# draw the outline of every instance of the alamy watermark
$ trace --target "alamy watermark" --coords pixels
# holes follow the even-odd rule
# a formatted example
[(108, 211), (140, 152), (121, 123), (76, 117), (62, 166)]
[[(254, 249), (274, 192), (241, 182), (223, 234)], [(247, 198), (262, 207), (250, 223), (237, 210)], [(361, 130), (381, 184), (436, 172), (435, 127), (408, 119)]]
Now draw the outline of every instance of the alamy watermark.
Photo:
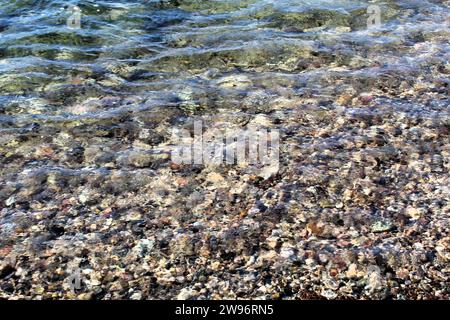
[(82, 277), (81, 272), (79, 268), (78, 268), (74, 270), (74, 271), (66, 280), (70, 289), (73, 292), (71, 293), (76, 293), (77, 290), (81, 290), (82, 288)]
[(67, 18), (66, 23), (68, 28), (73, 29), (80, 29), (81, 27), (81, 10), (78, 6), (74, 6), (69, 9), (70, 16)]
[(368, 18), (367, 19), (367, 27), (368, 29), (381, 27), (381, 10), (380, 6), (376, 5), (369, 5), (367, 9)]
[[(372, 4), (367, 7), (367, 16), (368, 14), (367, 23), (367, 29), (375, 28), (379, 28), (381, 25), (381, 10), (380, 5)], [(81, 19), (82, 13), (80, 7), (76, 6), (71, 6), (68, 10), (70, 15), (66, 21), (67, 27), (71, 29), (81, 29)]]
[(248, 166), (260, 167), (265, 166), (278, 167), (279, 163), (279, 140), (280, 136), (278, 130), (270, 130), (250, 127), (245, 130), (239, 129), (221, 129), (214, 127), (204, 130), (202, 120), (195, 120), (193, 126), (193, 136), (189, 130), (176, 128), (172, 130), (172, 141), (175, 143), (171, 153), (171, 161), (176, 164), (207, 165), (218, 165), (223, 164), (236, 165), (241, 167)]

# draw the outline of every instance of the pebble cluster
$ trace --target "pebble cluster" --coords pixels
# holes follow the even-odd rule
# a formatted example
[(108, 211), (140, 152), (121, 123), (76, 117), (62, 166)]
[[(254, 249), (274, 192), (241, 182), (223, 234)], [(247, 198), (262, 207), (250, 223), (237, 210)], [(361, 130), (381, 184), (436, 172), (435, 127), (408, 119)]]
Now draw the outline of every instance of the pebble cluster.
[[(52, 78), (41, 71), (39, 63), (27, 65), (20, 73), (6, 72), (0, 75), (0, 183), (0, 299), (436, 299), (450, 299), (450, 193), (449, 34), (449, 1), (428, 1), (429, 6), (416, 6), (398, 1), (384, 1), (386, 26), (381, 30), (367, 31), (361, 24), (365, 7), (356, 8), (354, 16), (326, 9), (289, 13), (265, 7), (255, 13), (245, 11), (258, 1), (220, 2), (220, 7), (182, 0), (169, 2), (142, 29), (150, 33), (157, 28), (164, 31), (159, 39), (171, 52), (157, 52), (154, 45), (101, 52), (94, 63), (80, 66), (75, 76)], [(206, 118), (205, 126), (240, 130), (251, 128), (280, 131), (280, 164), (276, 169), (270, 167), (261, 175), (245, 166), (223, 164), (193, 165), (172, 163), (173, 128), (193, 129), (193, 121)], [(41, 52), (48, 59), (90, 59), (75, 51), (56, 57), (53, 52)], [(235, 27), (248, 18), (263, 25), (236, 34)], [(11, 56), (20, 53), (0, 50), (0, 69)], [(124, 12), (114, 8), (114, 17), (129, 23)], [(81, 285), (75, 288), (70, 280), (79, 271)], [(76, 41), (95, 42), (86, 35), (75, 34)], [(184, 15), (199, 11), (210, 19)], [(128, 55), (136, 59), (132, 62), (123, 62)], [(0, 33), (9, 29), (0, 23)], [(35, 41), (46, 42), (43, 36)]]

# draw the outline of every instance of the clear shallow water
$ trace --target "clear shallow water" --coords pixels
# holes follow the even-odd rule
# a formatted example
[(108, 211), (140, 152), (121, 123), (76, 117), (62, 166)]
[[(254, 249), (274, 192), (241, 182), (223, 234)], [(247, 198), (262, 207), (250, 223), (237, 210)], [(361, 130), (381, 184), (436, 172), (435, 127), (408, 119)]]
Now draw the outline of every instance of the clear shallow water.
[[(237, 298), (305, 298), (303, 285), (322, 297), (384, 298), (391, 289), (390, 298), (448, 297), (448, 241), (441, 238), (449, 232), (448, 200), (449, 138), (449, 1), (379, 1), (382, 25), (376, 29), (367, 29), (366, 1), (221, 0), (217, 1), (0, 1), (0, 259), (10, 264), (1, 264), (0, 297), (77, 298), (62, 282), (77, 267), (90, 269), (91, 293), (98, 298)], [(281, 131), (280, 171), (263, 180), (243, 168), (174, 166), (168, 155), (174, 126), (191, 130), (195, 116), (211, 117), (213, 126), (241, 130), (248, 125)], [(83, 12), (80, 29), (66, 28), (67, 6), (77, 4)], [(379, 263), (384, 273), (379, 277), (359, 274)], [(195, 291), (199, 281), (209, 288), (205, 294)], [(220, 271), (220, 283), (211, 270)], [(184, 292), (193, 286), (192, 297)], [(401, 280), (392, 282), (394, 272)]]
[[(447, 1), (379, 1), (382, 26), (374, 29), (367, 28), (367, 1), (303, 1), (283, 0), (209, 1), (0, 1), (0, 127), (3, 145), (15, 147), (19, 140), (38, 145), (55, 138), (69, 130), (68, 134), (82, 144), (87, 144), (98, 135), (111, 135), (124, 122), (137, 132), (158, 126), (159, 116), (170, 118), (165, 129), (194, 115), (236, 114), (236, 121), (266, 112), (266, 106), (280, 99), (292, 101), (312, 99), (321, 107), (343, 105), (350, 114), (355, 106), (357, 111), (361, 104), (352, 100), (362, 94), (379, 96), (378, 104), (390, 105), (391, 111), (405, 113), (407, 118), (423, 117), (446, 122), (448, 117), (449, 29), (449, 9)], [(81, 28), (72, 30), (65, 25), (72, 5), (77, 5), (82, 9)], [(420, 99), (420, 90), (430, 90), (436, 94), (436, 100)], [(40, 167), (33, 161), (24, 161), (25, 166)], [(126, 139), (119, 141), (125, 149), (131, 142)], [(364, 112), (375, 114), (383, 112), (372, 108)]]
[[(448, 59), (448, 6), (441, 1), (381, 1), (382, 28), (375, 31), (366, 29), (366, 1), (256, 1), (190, 1), (99, 1), (0, 1), (0, 78), (2, 122), (25, 123), (33, 118), (37, 121), (64, 119), (74, 117), (97, 117), (122, 108), (124, 98), (131, 98), (125, 109), (159, 104), (176, 105), (187, 99), (192, 108), (237, 103), (243, 93), (242, 88), (221, 90), (217, 80), (226, 75), (239, 74), (251, 79), (253, 88), (279, 85), (286, 87), (285, 94), (300, 95), (306, 92), (322, 95), (336, 94), (342, 87), (330, 82), (334, 76), (349, 80), (361, 77), (370, 83), (383, 76), (406, 73), (405, 80), (413, 80), (415, 71), (423, 67), (431, 68), (430, 63), (444, 64)], [(79, 4), (83, 13), (80, 29), (69, 29), (65, 25), (68, 14), (68, 5)], [(116, 103), (100, 108), (77, 108), (76, 105), (101, 96), (113, 96), (117, 98)]]

